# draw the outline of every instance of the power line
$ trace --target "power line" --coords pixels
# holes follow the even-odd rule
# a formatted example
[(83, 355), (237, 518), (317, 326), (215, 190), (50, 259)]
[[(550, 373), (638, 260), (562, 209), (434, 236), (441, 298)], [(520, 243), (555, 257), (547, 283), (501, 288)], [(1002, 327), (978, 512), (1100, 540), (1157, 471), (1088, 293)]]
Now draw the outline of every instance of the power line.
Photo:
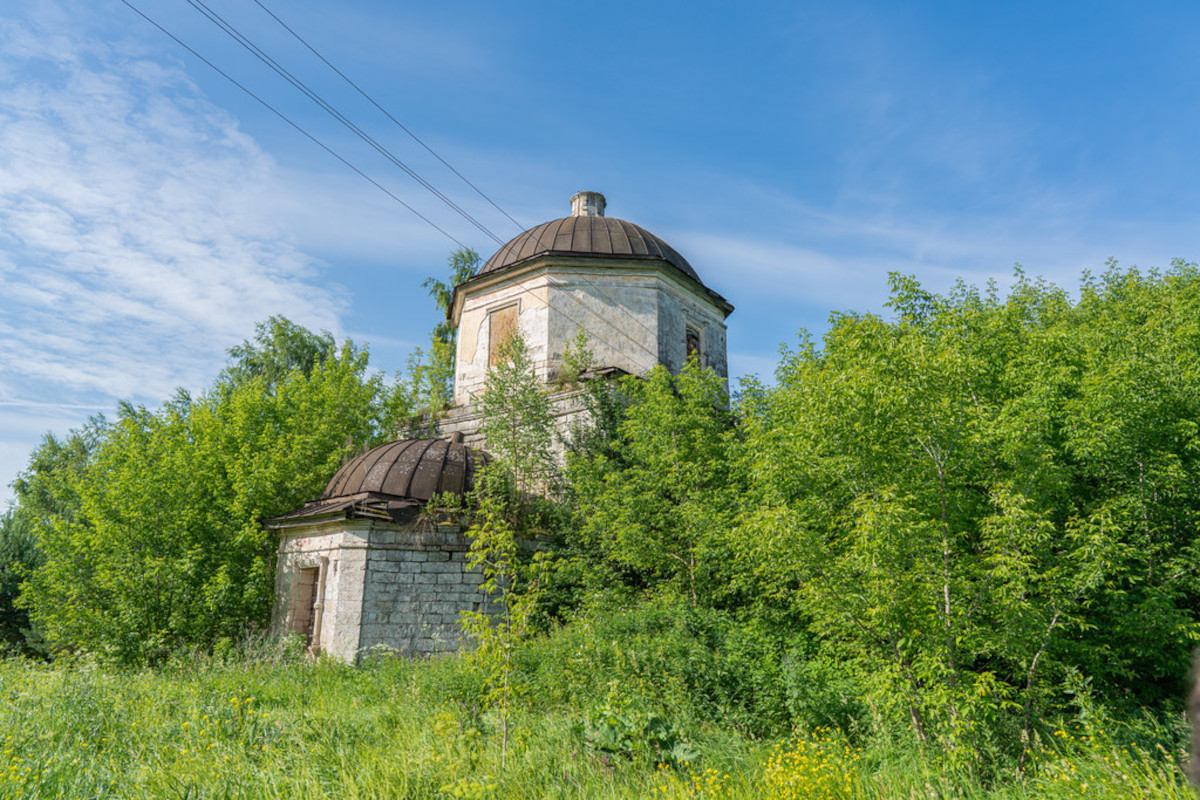
[(397, 196), (385, 187), (307, 131), (231, 76), (225, 72), (132, 4), (129, 0), (121, 0), (125, 5), (223, 77), (346, 166), (378, 188), (394, 200), (461, 248), (466, 249), (464, 244)]
[(505, 242), (438, 189), (349, 119), (305, 83), (290, 72), (245, 36), (234, 26), (210, 8), (201, 0), (187, 0), (190, 5), (244, 48), (269, 67), (343, 125), (470, 223), (498, 244)]
[(259, 0), (253, 1), (298, 41), (344, 80), (363, 97), (464, 182), (498, 211), (506, 217), (523, 232), (526, 228), (473, 183), (463, 175), (440, 155), (363, 90), (360, 86), (347, 76), (299, 34)]
[[(626, 308), (598, 285), (577, 274), (574, 277), (581, 282), (591, 287), (599, 294), (611, 303), (613, 307), (621, 310), (629, 317), (630, 321), (647, 332), (652, 339), (657, 339), (657, 333), (651, 330)], [(583, 304), (571, 293), (572, 299), (608, 324), (635, 344), (642, 346), (625, 331), (619, 328), (608, 319), (599, 315), (594, 311)], [(643, 347), (648, 354), (657, 359), (658, 355)], [(562, 287), (566, 284), (556, 283), (554, 285)]]
[[(368, 135), (347, 119), (268, 55), (243, 36), (200, 0), (187, 0), (191, 5), (239, 43), (332, 115), (455, 209), (496, 242), (502, 244), (501, 240), (416, 174)], [(467, 249), (465, 245), (328, 146), (174, 35), (127, 0), (120, 0), (129, 8), (219, 74), (313, 142), (461, 248)], [(587, 306), (573, 294), (568, 293), (572, 300), (583, 309), (602, 321), (657, 362), (659, 355), (634, 338), (614, 322)], [(623, 311), (629, 319), (653, 337), (658, 336), (601, 288), (580, 276), (576, 276)], [(582, 329), (581, 322), (547, 303), (546, 307)], [(530, 289), (520, 288), (521, 292), (536, 297)], [(560, 283), (550, 281), (554, 286), (565, 287)]]

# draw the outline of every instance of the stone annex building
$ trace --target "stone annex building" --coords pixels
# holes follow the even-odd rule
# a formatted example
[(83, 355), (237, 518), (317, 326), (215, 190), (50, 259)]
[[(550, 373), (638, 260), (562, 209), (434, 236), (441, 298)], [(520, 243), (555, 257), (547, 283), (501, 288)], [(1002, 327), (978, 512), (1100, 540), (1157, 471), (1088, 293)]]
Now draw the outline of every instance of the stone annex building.
[[(725, 320), (734, 307), (704, 284), (686, 259), (662, 239), (632, 222), (605, 216), (606, 199), (597, 192), (579, 192), (571, 198), (571, 215), (530, 228), (501, 247), (474, 276), (455, 287), (449, 315), (457, 330), (454, 405), (422, 438), (406, 438), (377, 447), (349, 461), (335, 474), (319, 499), (266, 523), (279, 537), (273, 630), (304, 633), (313, 649), (350, 661), (363, 652), (381, 647), (404, 655), (424, 655), (457, 647), (460, 611), (486, 608), (481, 575), (466, 568), (468, 542), (458, 525), (423, 520), (420, 511), (434, 493), (470, 491), (476, 471), (488, 461), (472, 401), (482, 390), (499, 345), (516, 330), (527, 342), (538, 378), (553, 387), (564, 377), (563, 353), (582, 329), (597, 363), (587, 371), (593, 377), (627, 374), (644, 375), (657, 364), (677, 372), (692, 353), (723, 377), (727, 377)], [(550, 394), (560, 427), (582, 412), (578, 390), (561, 390)]]

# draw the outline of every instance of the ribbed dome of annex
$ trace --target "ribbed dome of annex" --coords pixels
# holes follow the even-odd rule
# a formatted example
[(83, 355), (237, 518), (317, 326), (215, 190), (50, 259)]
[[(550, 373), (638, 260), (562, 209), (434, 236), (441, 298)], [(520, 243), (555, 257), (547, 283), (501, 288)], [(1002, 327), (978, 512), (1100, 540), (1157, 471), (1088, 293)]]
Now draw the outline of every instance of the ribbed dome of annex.
[(473, 488), (476, 472), (490, 460), (485, 453), (448, 439), (405, 439), (391, 442), (374, 448), (354, 458), (341, 467), (328, 484), (320, 499), (324, 501), (367, 493), (427, 502), (436, 493), (464, 494)]
[(602, 194), (595, 192), (580, 192), (571, 199), (573, 215), (541, 224), (524, 232), (503, 245), (479, 270), (478, 275), (483, 275), (512, 267), (542, 256), (573, 256), (664, 260), (693, 280), (703, 285), (698, 275), (684, 257), (662, 239), (638, 225), (621, 219), (603, 216), (606, 200)]

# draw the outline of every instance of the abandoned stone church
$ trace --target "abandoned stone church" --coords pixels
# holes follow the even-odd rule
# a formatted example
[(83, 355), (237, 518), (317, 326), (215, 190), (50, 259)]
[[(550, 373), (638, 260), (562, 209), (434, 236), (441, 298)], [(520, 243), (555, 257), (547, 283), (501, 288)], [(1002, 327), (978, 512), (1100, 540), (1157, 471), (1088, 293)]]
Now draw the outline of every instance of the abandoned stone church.
[[(403, 439), (379, 446), (349, 461), (334, 475), (319, 499), (266, 523), (279, 537), (273, 628), (304, 634), (312, 648), (347, 661), (379, 647), (405, 655), (424, 655), (457, 647), (460, 611), (485, 608), (480, 575), (467, 566), (468, 541), (458, 525), (425, 521), (419, 512), (435, 493), (470, 491), (476, 471), (488, 461), (472, 402), (483, 389), (499, 344), (517, 330), (527, 342), (538, 378), (550, 388), (565, 379), (563, 354), (582, 329), (597, 363), (588, 371), (596, 375), (645, 374), (657, 364), (677, 372), (692, 354), (724, 378), (727, 374), (725, 319), (734, 307), (703, 283), (686, 259), (659, 237), (632, 222), (605, 216), (606, 199), (597, 192), (579, 192), (571, 198), (571, 215), (533, 227), (502, 246), (475, 275), (454, 288), (449, 316), (457, 329), (454, 407), (436, 422), (437, 430), (425, 438)], [(580, 413), (578, 391), (560, 390), (550, 395), (560, 426)]]

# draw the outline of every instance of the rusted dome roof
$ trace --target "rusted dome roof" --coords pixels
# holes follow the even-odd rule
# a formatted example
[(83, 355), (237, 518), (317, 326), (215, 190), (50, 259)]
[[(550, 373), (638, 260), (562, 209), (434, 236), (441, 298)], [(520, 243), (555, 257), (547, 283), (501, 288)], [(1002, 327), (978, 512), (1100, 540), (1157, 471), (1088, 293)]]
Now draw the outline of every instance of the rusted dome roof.
[(396, 441), (376, 447), (349, 461), (336, 473), (321, 496), (321, 501), (365, 493), (372, 493), (427, 502), (435, 493), (463, 494), (472, 488), (476, 471), (488, 462), (488, 455), (457, 442), (444, 439), (412, 439)]
[(660, 259), (666, 261), (697, 282), (701, 282), (697, 274), (685, 258), (658, 236), (633, 223), (617, 218), (578, 215), (550, 221), (525, 231), (500, 248), (479, 271), (479, 275), (497, 271), (545, 255), (616, 257), (640, 259)]
[(483, 275), (510, 267), (543, 255), (607, 257), (665, 260), (702, 286), (698, 275), (684, 257), (662, 239), (637, 225), (622, 219), (604, 217), (606, 199), (600, 192), (582, 191), (571, 197), (572, 216), (546, 222), (522, 233), (501, 247), (476, 274)]

